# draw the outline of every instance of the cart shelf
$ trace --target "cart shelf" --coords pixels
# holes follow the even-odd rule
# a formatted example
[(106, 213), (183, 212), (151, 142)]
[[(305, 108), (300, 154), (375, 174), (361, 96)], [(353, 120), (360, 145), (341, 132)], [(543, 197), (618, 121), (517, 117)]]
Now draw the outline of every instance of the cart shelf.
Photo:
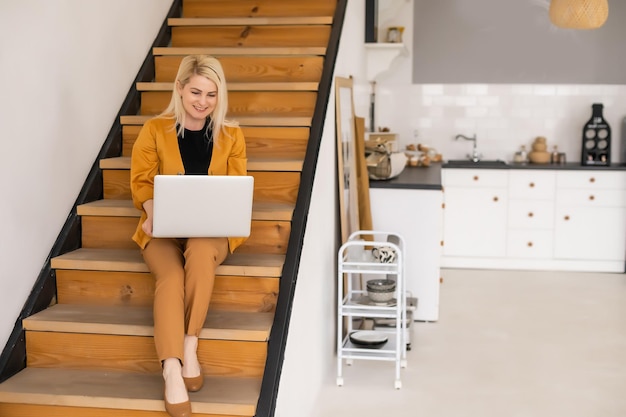
[[(406, 367), (407, 335), (407, 298), (404, 274), (404, 242), (401, 236), (394, 233), (375, 231), (360, 231), (352, 234), (339, 250), (338, 259), (338, 320), (337, 353), (338, 357), (337, 374), (337, 385), (343, 385), (342, 367), (345, 360), (348, 365), (354, 360), (378, 360), (395, 362), (395, 378), (394, 385), (396, 389), (401, 389), (400, 368)], [(351, 341), (349, 336), (354, 330), (354, 319), (382, 319), (395, 324), (372, 330), (389, 336), (384, 345), (375, 347), (366, 347), (355, 344)], [(381, 278), (396, 280), (395, 298), (387, 303), (375, 303), (371, 301), (364, 290), (356, 287), (355, 280), (363, 275), (382, 276)], [(390, 247), (397, 253), (394, 263), (381, 263), (371, 255), (371, 248), (382, 246)], [(387, 236), (387, 241), (379, 241), (363, 240), (364, 236), (381, 236)]]

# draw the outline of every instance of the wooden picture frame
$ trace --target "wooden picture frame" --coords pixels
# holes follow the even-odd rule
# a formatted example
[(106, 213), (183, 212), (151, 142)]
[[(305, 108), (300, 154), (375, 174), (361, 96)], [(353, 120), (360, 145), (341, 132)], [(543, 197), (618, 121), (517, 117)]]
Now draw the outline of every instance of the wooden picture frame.
[(358, 183), (357, 174), (355, 132), (355, 117), (353, 97), (353, 80), (349, 78), (335, 77), (336, 113), (336, 130), (339, 207), (340, 215), (341, 239), (342, 243), (346, 242), (351, 233), (359, 230)]

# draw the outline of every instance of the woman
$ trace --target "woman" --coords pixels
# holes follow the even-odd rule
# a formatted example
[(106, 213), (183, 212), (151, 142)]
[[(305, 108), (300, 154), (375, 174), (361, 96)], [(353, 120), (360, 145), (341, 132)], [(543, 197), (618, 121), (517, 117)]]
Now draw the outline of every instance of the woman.
[(243, 242), (245, 238), (205, 238), (169, 239), (152, 237), (153, 183), (155, 175), (246, 175), (246, 153), (244, 137), (240, 128), (235, 124), (225, 120), (227, 109), (227, 90), (223, 70), (218, 60), (208, 56), (187, 56), (182, 60), (175, 81), (170, 103), (164, 112), (144, 124), (133, 147), (131, 166), (131, 189), (134, 205), (143, 212), (133, 239), (140, 247), (145, 261), (156, 280), (154, 303), (154, 336), (157, 354), (163, 368), (165, 409), (172, 417), (184, 417), (192, 415), (188, 392), (201, 390), (203, 383), (203, 375), (197, 356), (198, 337), (206, 318), (217, 266)]

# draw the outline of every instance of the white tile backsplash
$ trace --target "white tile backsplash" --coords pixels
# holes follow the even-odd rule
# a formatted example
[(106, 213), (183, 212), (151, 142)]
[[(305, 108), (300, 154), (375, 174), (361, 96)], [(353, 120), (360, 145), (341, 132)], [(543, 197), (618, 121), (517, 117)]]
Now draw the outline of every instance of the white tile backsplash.
[(376, 126), (386, 126), (398, 133), (401, 146), (415, 142), (414, 131), (418, 130), (417, 141), (437, 148), (446, 159), (463, 158), (471, 149), (471, 142), (454, 141), (454, 137), (459, 133), (467, 135), (477, 134), (478, 149), (485, 157), (511, 159), (514, 152), (524, 145), (529, 149), (535, 137), (546, 136), (550, 151), (555, 144), (562, 152), (566, 152), (568, 161), (576, 161), (580, 158), (582, 127), (591, 116), (591, 105), (598, 102), (604, 104), (604, 115), (612, 129), (612, 161), (618, 161), (622, 120), (626, 115), (626, 85), (616, 85), (467, 84), (426, 84), (422, 85), (392, 85), (385, 89), (384, 99), (376, 102)]
[(489, 90), (489, 88), (487, 84), (469, 84), (463, 86), (463, 93), (470, 96), (483, 96), (488, 94)]
[(443, 95), (443, 85), (439, 84), (430, 84), (426, 85), (422, 85), (422, 93), (424, 96), (428, 96)]

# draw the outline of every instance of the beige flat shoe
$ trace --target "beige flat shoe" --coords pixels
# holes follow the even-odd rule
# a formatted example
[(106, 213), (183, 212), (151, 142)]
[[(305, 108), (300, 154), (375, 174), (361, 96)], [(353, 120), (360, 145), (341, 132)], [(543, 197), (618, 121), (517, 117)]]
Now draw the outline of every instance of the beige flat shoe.
[(203, 386), (204, 384), (204, 378), (203, 374), (201, 374), (196, 377), (191, 377), (189, 378), (183, 377), (184, 383), (187, 390), (191, 392), (196, 392), (200, 390)]
[(164, 398), (165, 408), (168, 414), (172, 417), (191, 417), (192, 415), (191, 404), (190, 400), (181, 403), (171, 404), (167, 401), (167, 398), (165, 394), (165, 387), (164, 390)]

